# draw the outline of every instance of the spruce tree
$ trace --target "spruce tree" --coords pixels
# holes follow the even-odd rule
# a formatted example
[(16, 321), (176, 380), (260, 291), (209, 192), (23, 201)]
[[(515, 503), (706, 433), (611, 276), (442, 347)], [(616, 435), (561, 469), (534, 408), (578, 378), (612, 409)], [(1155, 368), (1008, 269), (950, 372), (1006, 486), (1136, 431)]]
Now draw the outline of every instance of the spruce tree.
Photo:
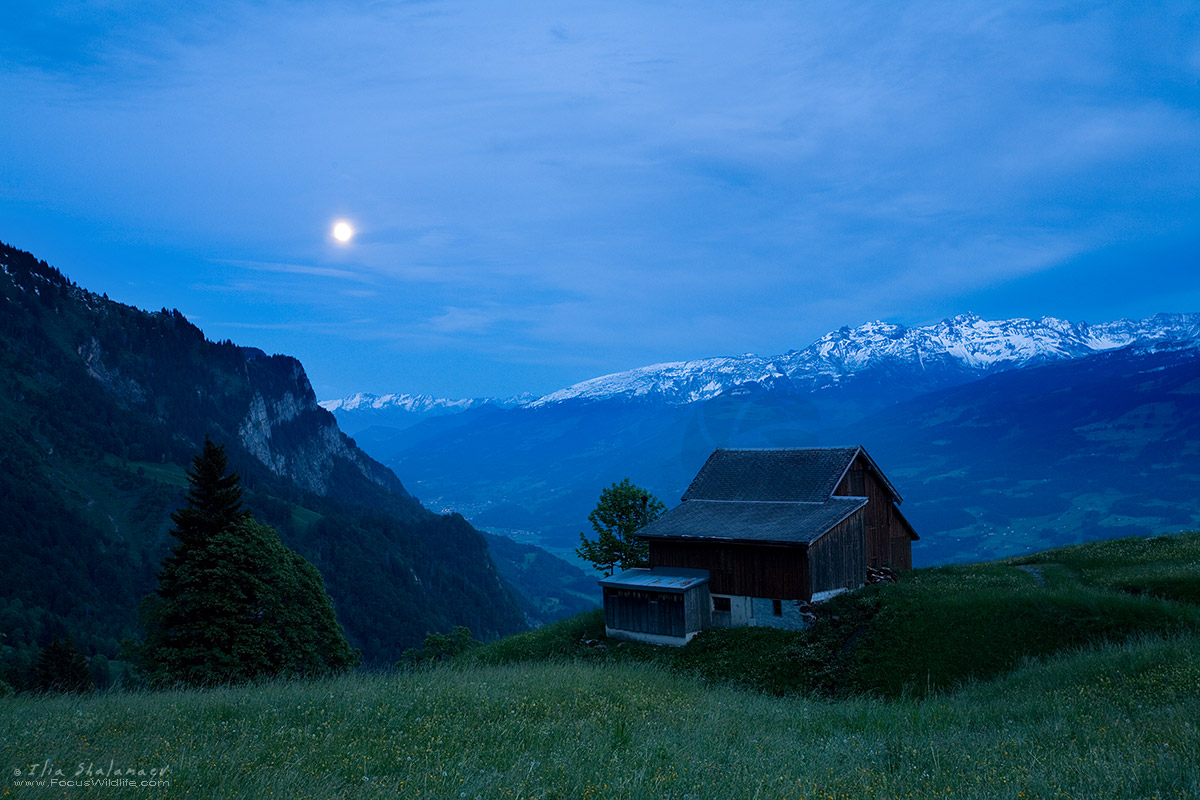
[(148, 633), (142, 649), (143, 664), (153, 682), (198, 685), (238, 682), (267, 676), (328, 674), (346, 669), (357, 663), (357, 654), (346, 641), (316, 568), (283, 545), (274, 529), (257, 522), (241, 508), (241, 488), (236, 472), (227, 476), (224, 449), (206, 441), (203, 452), (195, 458), (188, 478), (192, 486), (187, 505), (172, 515), (177, 542), (174, 553), (162, 564), (158, 590), (143, 603), (143, 621)]
[(186, 498), (187, 504), (170, 515), (174, 525), (171, 533), (185, 546), (195, 544), (249, 516), (242, 506), (242, 489), (237, 471), (226, 475), (227, 463), (225, 449), (206, 438), (202, 452), (194, 458), (192, 468), (187, 475), (190, 488)]

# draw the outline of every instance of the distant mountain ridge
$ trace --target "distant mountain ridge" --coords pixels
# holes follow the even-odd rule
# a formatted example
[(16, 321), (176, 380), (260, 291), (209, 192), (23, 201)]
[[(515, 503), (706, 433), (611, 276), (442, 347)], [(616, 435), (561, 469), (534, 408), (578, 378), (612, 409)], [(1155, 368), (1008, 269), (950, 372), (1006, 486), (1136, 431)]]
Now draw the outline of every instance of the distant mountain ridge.
[(913, 327), (877, 321), (831, 331), (803, 349), (765, 358), (752, 354), (659, 363), (585, 380), (535, 399), (527, 396), (504, 399), (482, 398), (458, 400), (436, 398), (426, 395), (360, 393), (320, 404), (343, 420), (358, 411), (407, 412), (422, 418), (465, 411), (484, 406), (534, 408), (572, 401), (636, 400), (680, 405), (709, 400), (746, 384), (807, 394), (898, 371), (927, 375), (922, 383), (955, 384), (1011, 369), (1076, 358), (1133, 345), (1147, 345), (1167, 341), (1200, 342), (1200, 313), (1165, 313), (1141, 320), (1124, 319), (1096, 324), (1066, 321), (1059, 318), (986, 320), (968, 312), (930, 325)]
[(891, 469), (889, 476), (906, 489), (905, 514), (922, 535), (923, 563), (990, 559), (1082, 541), (1194, 530), (1200, 525), (1200, 363), (1200, 350), (1195, 342), (1137, 344), (1079, 358), (1008, 371), (901, 402), (828, 435), (830, 440), (869, 442), (872, 454)]
[(360, 392), (341, 399), (320, 402), (321, 407), (337, 415), (340, 425), (351, 434), (375, 424), (385, 424), (390, 427), (402, 429), (429, 418), (456, 414), (483, 407), (508, 408), (519, 406), (535, 399), (535, 395), (523, 395), (511, 398), (486, 398), (454, 399), (439, 398), (424, 394), (401, 394), (393, 393), (378, 395), (366, 392)]
[(396, 394), (387, 394), (380, 396), (364, 392), (359, 392), (341, 400), (320, 402), (321, 406), (330, 411), (352, 411), (368, 409), (396, 408), (417, 413), (445, 409), (456, 411), (466, 410), (488, 402), (484, 399), (447, 400), (426, 395)]

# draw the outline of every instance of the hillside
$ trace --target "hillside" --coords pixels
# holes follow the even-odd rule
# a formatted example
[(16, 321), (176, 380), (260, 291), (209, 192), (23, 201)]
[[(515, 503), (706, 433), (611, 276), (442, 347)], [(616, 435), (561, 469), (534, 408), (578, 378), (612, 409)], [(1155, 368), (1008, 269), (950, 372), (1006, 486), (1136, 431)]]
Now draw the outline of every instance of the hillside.
[(1200, 690), (1200, 638), (1184, 637), (1097, 648), (1022, 667), (1002, 680), (974, 685), (932, 700), (814, 702), (713, 686), (644, 665), (546, 664), (428, 671), (409, 675), (353, 676), (332, 681), (198, 692), (102, 695), (91, 698), (0, 698), (0, 753), (8, 764), (37, 765), (32, 774), (4, 778), (16, 797), (62, 796), (63, 789), (18, 786), (16, 781), (36, 781), (49, 753), (52, 769), (109, 768), (113, 754), (122, 754), (116, 767), (166, 768), (170, 783), (147, 796), (341, 798), (673, 798), (698, 800), (932, 798), (991, 800), (1062, 797), (1143, 800), (1194, 797), (1200, 788)]
[(600, 600), (596, 576), (550, 554), (542, 548), (514, 541), (506, 537), (484, 532), (490, 555), (499, 573), (513, 592), (528, 619), (540, 623), (562, 619), (596, 608)]
[(4, 466), (0, 473), (0, 550), (0, 580), (6, 588), (0, 609), (5, 637), (0, 654), (10, 675), (22, 673), (36, 649), (54, 637), (72, 633), (87, 652), (116, 658), (121, 638), (135, 635), (137, 602), (153, 587), (158, 564), (170, 547), (168, 512), (181, 503), (184, 469), (208, 435), (227, 447), (231, 467), (242, 473), (249, 507), (321, 571), (347, 634), (368, 663), (388, 663), (430, 631), (462, 624), (486, 639), (524, 628), (525, 615), (493, 564), (483, 537), (459, 516), (436, 516), (411, 497), (392, 472), (367, 456), (338, 430), (335, 419), (318, 405), (299, 361), (227, 343), (213, 343), (177, 311), (143, 312), (82, 289), (27, 253), (0, 245), (0, 445)]
[[(742, 641), (696, 643), (693, 664), (682, 674), (669, 649), (655, 650), (660, 660), (641, 658), (642, 648), (593, 647), (565, 635), (571, 621), (484, 646), (453, 667), (208, 691), (0, 698), (0, 750), (7, 763), (35, 768), (14, 780), (43, 781), (47, 754), (52, 754), (49, 770), (108, 764), (112, 754), (129, 754), (119, 767), (167, 768), (171, 793), (199, 797), (375, 797), (750, 798), (1138, 798), (1193, 797), (1200, 787), (1200, 609), (1193, 605), (1200, 580), (1200, 534), (1069, 548), (1011, 562), (920, 570), (898, 586), (882, 587), (878, 619), (892, 613), (887, 630), (925, 637), (898, 663), (896, 641), (871, 649), (874, 632), (863, 633), (843, 649), (875, 653), (874, 674), (901, 673), (909, 678), (872, 696), (829, 699), (768, 695), (734, 682), (794, 695), (749, 680), (786, 655), (806, 657), (805, 645), (772, 643), (751, 629), (723, 632)], [(951, 681), (921, 664), (922, 659), (968, 665)], [(49, 797), (54, 787), (14, 786), (14, 791)], [(1124, 610), (1113, 626), (1078, 624), (1106, 619), (1114, 609)], [(1063, 609), (1073, 610), (1043, 634), (1036, 631)], [(539, 648), (556, 640), (575, 654)], [(961, 644), (996, 643), (977, 654)], [(949, 625), (940, 614), (958, 609)]]
[(1080, 648), (1145, 636), (1200, 635), (1200, 532), (1147, 539), (1139, 537), (1077, 545), (1002, 561), (918, 569), (902, 574), (898, 584), (878, 584), (839, 596), (815, 608), (819, 620), (805, 632), (755, 628), (705, 629), (683, 648), (605, 641), (603, 613), (594, 612), (485, 645), (465, 655), (468, 662), (494, 664), (566, 659), (605, 664), (650, 663), (682, 673), (784, 695), (912, 697), (954, 690), (972, 681), (997, 679), (1029, 659), (1073, 652)]

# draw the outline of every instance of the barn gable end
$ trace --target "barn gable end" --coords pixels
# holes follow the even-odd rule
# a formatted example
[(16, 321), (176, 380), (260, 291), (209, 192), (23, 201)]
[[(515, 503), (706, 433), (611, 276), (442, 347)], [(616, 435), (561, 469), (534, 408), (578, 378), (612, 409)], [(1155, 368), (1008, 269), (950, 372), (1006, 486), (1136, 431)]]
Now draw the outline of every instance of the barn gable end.
[(858, 447), (858, 452), (849, 464), (833, 492), (834, 496), (866, 497), (868, 501), (865, 522), (866, 552), (866, 565), (873, 567), (890, 566), (897, 569), (911, 569), (911, 541), (919, 538), (897, 506), (903, 500), (865, 451)]

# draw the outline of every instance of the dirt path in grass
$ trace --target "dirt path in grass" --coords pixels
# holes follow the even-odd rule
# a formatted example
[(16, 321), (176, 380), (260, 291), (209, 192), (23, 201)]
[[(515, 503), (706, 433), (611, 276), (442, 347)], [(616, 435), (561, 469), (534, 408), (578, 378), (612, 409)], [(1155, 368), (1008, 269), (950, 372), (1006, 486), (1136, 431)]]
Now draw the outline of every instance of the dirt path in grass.
[(1025, 565), (1019, 565), (1017, 568), (1030, 574), (1036, 582), (1038, 586), (1045, 587), (1046, 585), (1046, 580), (1041, 566)]

